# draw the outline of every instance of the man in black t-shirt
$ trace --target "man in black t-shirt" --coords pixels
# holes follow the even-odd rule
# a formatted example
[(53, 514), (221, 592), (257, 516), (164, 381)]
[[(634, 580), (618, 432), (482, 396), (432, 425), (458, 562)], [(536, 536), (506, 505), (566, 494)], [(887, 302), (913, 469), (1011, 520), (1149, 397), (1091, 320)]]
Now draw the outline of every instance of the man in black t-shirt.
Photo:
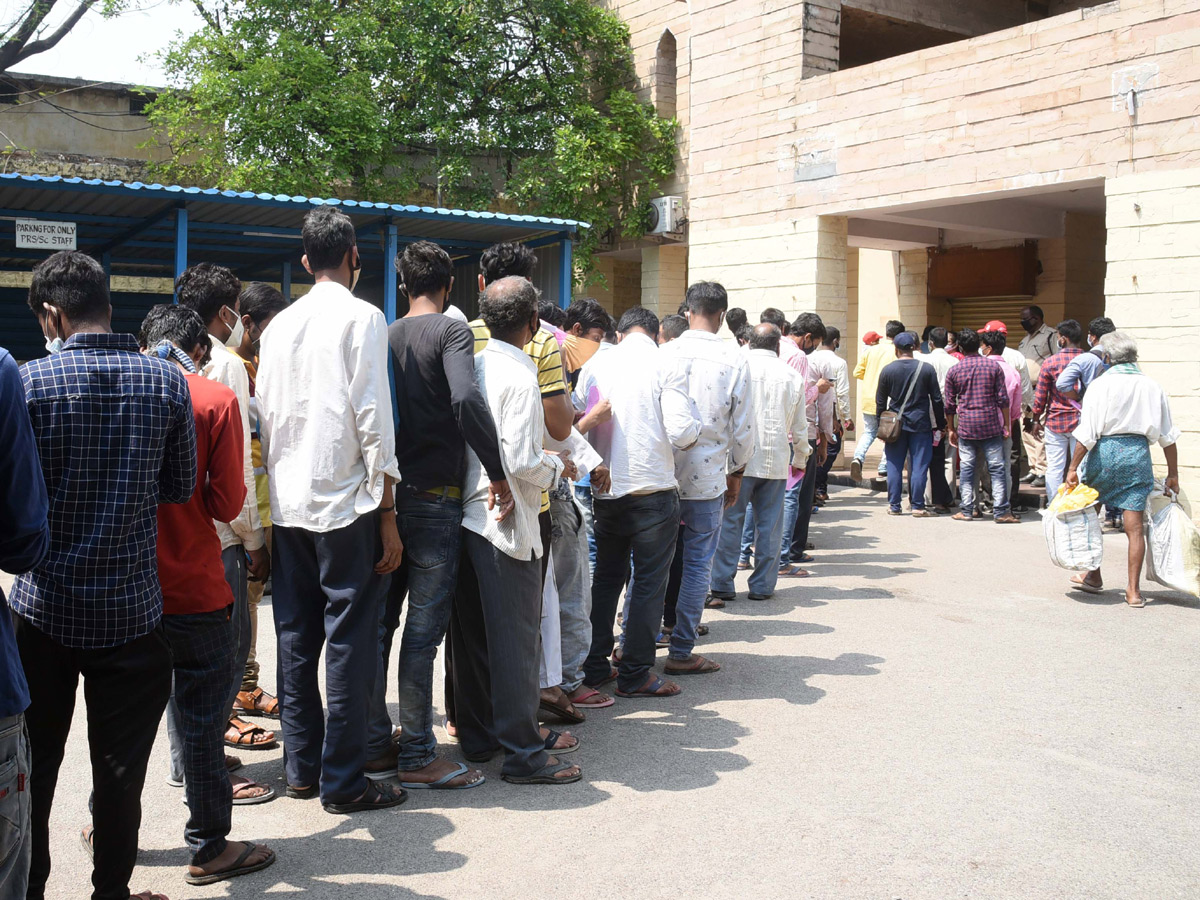
[(880, 373), (876, 396), (877, 416), (889, 410), (901, 414), (901, 433), (894, 442), (886, 444), (889, 515), (901, 515), (905, 460), (911, 453), (910, 499), (914, 517), (936, 517), (936, 512), (925, 508), (925, 491), (933, 449), (935, 423), (939, 438), (943, 437), (946, 423), (942, 396), (934, 367), (912, 358), (918, 340), (913, 332), (902, 332), (893, 339), (897, 359), (884, 367)]
[[(373, 696), (367, 772), (369, 778), (384, 779), (399, 776), (401, 786), (460, 790), (483, 782), (481, 772), (438, 758), (432, 727), (433, 662), (448, 627), (457, 578), (462, 514), (462, 491), (467, 443), (476, 452), (491, 480), (489, 495), (503, 517), (513, 504), (501, 462), (495, 423), (475, 379), (473, 334), (466, 324), (442, 314), (454, 281), (452, 260), (440, 246), (424, 241), (409, 245), (396, 261), (409, 303), (409, 313), (389, 326), (390, 361), (393, 371), (397, 434), (397, 458), (401, 477), (393, 507), (404, 548), (406, 577), (395, 577), (383, 621), (380, 670)], [(395, 742), (386, 707), (386, 658), (407, 588), (409, 608), (403, 634), (398, 674), (401, 733)], [(381, 510), (389, 510), (386, 497)]]

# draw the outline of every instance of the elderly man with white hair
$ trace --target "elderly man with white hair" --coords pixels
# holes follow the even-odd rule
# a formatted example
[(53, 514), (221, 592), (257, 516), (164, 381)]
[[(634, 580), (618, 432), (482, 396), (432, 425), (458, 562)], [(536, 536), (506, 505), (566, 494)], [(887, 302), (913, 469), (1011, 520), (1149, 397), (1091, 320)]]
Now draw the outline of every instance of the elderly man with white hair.
[[(1140, 573), (1146, 550), (1143, 523), (1148, 497), (1153, 490), (1153, 468), (1149, 444), (1156, 442), (1163, 448), (1167, 466), (1166, 491), (1179, 491), (1177, 441), (1181, 432), (1173, 424), (1166, 394), (1160, 385), (1139, 370), (1137, 341), (1125, 331), (1115, 331), (1100, 337), (1100, 348), (1109, 369), (1093, 382), (1084, 396), (1079, 424), (1073, 434), (1077, 442), (1065, 482), (1072, 488), (1082, 479), (1099, 493), (1100, 502), (1122, 509), (1124, 529), (1129, 541), (1127, 604), (1133, 608), (1146, 605), (1140, 593)], [(1072, 583), (1077, 589), (1098, 594), (1104, 589), (1099, 569), (1072, 577)]]

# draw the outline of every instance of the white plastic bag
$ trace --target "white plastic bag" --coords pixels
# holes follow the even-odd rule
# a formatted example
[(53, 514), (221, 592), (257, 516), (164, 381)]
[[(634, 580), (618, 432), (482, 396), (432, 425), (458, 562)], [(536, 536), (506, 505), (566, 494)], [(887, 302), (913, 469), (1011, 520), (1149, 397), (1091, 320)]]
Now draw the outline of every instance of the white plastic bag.
[(1044, 531), (1051, 560), (1061, 568), (1079, 571), (1090, 571), (1100, 568), (1103, 552), (1102, 531), (1096, 504), (1094, 503), (1082, 509), (1052, 513), (1047, 510), (1043, 512)]
[(1200, 598), (1200, 532), (1180, 505), (1176, 495), (1166, 496), (1159, 492), (1150, 498), (1145, 516), (1147, 544), (1145, 563), (1145, 578), (1170, 588)]

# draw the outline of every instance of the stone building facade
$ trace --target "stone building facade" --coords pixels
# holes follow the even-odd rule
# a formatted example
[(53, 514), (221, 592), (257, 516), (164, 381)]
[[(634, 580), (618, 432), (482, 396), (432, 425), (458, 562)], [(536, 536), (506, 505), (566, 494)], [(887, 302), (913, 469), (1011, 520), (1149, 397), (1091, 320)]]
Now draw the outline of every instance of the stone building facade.
[[(681, 127), (677, 176), (662, 191), (685, 197), (686, 240), (614, 251), (609, 266), (626, 265), (613, 305), (641, 303), (662, 312), (674, 311), (687, 281), (720, 279), (736, 304), (753, 313), (772, 305), (792, 315), (811, 309), (842, 329), (852, 364), (860, 335), (898, 314), (915, 331), (931, 323), (977, 327), (991, 317), (1007, 318), (1019, 337), (1014, 311), (1033, 301), (1044, 308), (1048, 322), (1106, 314), (1139, 337), (1145, 368), (1170, 389), (1175, 416), (1185, 432), (1180, 448), (1185, 482), (1200, 491), (1200, 46), (1200, 0), (1112, 0), (1102, 3), (1019, 0), (690, 0), (606, 0), (630, 26), (641, 87), (652, 101), (663, 90), (664, 40), (675, 48), (671, 87)], [(1036, 247), (1035, 289), (993, 296), (949, 297), (930, 286), (931, 260), (949, 249), (987, 250), (1026, 244)], [(638, 270), (640, 294), (632, 296), (631, 271)]]

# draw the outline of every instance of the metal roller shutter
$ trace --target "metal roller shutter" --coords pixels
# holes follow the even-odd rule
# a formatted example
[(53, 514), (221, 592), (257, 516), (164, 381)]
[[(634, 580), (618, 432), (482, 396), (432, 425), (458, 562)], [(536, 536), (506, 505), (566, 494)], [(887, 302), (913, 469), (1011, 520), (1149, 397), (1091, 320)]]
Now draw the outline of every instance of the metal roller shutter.
[(1020, 323), (1020, 311), (1032, 302), (1025, 298), (979, 298), (977, 299), (955, 299), (950, 301), (951, 309), (951, 325), (956, 332), (966, 328), (979, 331), (988, 321), (997, 320), (1004, 322), (1010, 336), (1022, 334)]

